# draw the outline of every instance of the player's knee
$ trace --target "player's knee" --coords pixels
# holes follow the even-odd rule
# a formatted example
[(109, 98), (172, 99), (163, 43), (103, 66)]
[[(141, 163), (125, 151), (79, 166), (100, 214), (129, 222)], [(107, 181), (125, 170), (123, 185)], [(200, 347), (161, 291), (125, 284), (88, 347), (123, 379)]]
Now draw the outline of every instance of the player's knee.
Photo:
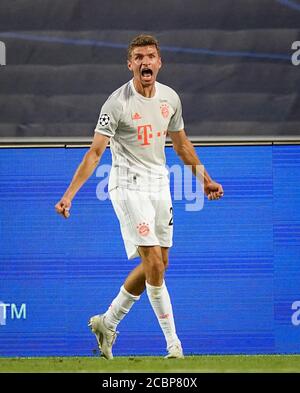
[(163, 259), (163, 258), (159, 249), (155, 247), (151, 248), (147, 249), (149, 250), (143, 250), (143, 261), (152, 272), (157, 274), (158, 275), (163, 274), (163, 273), (165, 269), (165, 265)]
[(165, 268), (164, 264), (162, 260), (163, 259), (158, 259), (151, 261), (150, 266), (152, 273), (153, 273), (158, 276), (162, 276), (164, 272)]
[(168, 248), (166, 248), (162, 247), (161, 250), (162, 254), (162, 258), (165, 269), (169, 266), (169, 255)]
[(152, 253), (145, 261), (147, 264), (152, 273), (153, 273), (158, 276), (163, 275), (165, 268), (162, 257), (157, 253)]

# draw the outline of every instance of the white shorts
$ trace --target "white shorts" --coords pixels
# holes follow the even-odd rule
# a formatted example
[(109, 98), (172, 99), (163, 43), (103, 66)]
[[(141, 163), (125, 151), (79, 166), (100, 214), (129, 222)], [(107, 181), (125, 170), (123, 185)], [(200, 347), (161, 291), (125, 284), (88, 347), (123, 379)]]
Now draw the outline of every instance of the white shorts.
[(160, 193), (153, 193), (118, 187), (110, 191), (110, 196), (114, 209), (119, 220), (122, 235), (128, 259), (131, 259), (139, 256), (138, 249), (139, 246), (151, 246), (158, 245), (162, 247), (171, 247), (173, 235), (173, 212), (172, 203), (169, 186), (165, 186)]

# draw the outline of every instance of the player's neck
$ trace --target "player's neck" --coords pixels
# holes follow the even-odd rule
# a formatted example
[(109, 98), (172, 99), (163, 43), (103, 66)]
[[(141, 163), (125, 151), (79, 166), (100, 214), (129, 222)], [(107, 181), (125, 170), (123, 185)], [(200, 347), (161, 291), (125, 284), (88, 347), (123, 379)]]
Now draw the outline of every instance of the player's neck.
[(137, 82), (134, 78), (133, 82), (136, 92), (147, 98), (151, 98), (154, 97), (155, 93), (155, 83), (152, 83), (154, 84), (147, 86), (143, 86), (138, 80)]

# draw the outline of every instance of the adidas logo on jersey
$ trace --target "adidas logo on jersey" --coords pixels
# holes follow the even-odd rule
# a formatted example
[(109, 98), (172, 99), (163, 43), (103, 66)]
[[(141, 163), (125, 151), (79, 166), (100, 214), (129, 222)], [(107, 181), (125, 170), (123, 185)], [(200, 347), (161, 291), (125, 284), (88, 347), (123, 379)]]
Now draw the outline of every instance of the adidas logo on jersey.
[(132, 119), (134, 120), (138, 120), (142, 118), (137, 112), (136, 113), (132, 115)]

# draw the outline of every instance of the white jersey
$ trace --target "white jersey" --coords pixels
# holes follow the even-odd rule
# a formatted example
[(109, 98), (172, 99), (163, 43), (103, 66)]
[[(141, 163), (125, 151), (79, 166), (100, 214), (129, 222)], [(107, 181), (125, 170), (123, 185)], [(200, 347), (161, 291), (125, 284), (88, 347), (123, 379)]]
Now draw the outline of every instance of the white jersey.
[(109, 182), (109, 191), (118, 186), (133, 189), (146, 191), (159, 189), (169, 183), (165, 154), (165, 143), (167, 132), (178, 131), (184, 128), (180, 98), (175, 91), (169, 87), (155, 81), (155, 95), (148, 99), (137, 92), (131, 80), (112, 93), (102, 107), (95, 131), (110, 137), (110, 145), (112, 156), (112, 167)]

